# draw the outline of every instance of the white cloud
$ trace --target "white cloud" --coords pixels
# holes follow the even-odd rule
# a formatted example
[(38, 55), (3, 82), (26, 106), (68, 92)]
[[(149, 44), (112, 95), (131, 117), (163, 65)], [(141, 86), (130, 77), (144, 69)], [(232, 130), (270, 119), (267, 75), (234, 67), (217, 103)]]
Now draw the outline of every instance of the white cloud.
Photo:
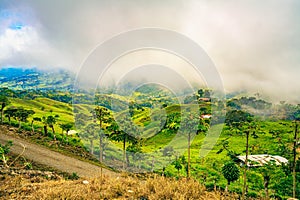
[[(226, 1), (218, 0), (214, 1), (206, 0), (138, 1), (100, 1), (92, 0), (87, 2), (83, 1), (60, 0), (46, 1), (30, 0), (21, 2), (13, 0), (2, 0), (0, 3), (7, 2), (1, 6), (10, 12), (18, 13), (10, 17), (0, 20), (0, 65), (11, 64), (26, 65), (61, 67), (76, 71), (92, 49), (105, 40), (116, 34), (130, 29), (142, 27), (159, 27), (173, 30), (184, 34), (194, 40), (205, 49), (216, 65), (224, 81), (225, 89), (229, 91), (241, 90), (256, 91), (266, 94), (272, 98), (296, 101), (300, 99), (299, 93), (295, 92), (300, 86), (298, 75), (300, 71), (300, 58), (299, 54), (300, 48), (300, 15), (298, 11), (300, 7), (300, 2), (296, 0), (281, 1), (277, 0), (254, 0), (238, 1), (230, 0)], [(24, 28), (18, 31), (6, 29), (13, 20), (19, 20), (24, 21)]]
[(23, 28), (19, 30), (15, 30), (8, 28), (4, 31), (4, 32), (0, 37), (0, 59), (3, 60), (11, 58), (16, 53), (25, 52), (35, 47), (37, 47), (37, 45), (40, 45), (39, 41), (39, 37), (36, 31), (33, 27), (23, 27)]

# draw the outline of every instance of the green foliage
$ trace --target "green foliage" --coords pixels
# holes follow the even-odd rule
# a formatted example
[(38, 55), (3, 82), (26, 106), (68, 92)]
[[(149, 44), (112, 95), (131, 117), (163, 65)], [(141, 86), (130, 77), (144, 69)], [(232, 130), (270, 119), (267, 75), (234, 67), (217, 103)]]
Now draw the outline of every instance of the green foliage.
[(3, 119), (4, 115), (3, 117), (4, 113), (3, 114), (4, 110), (4, 109), (7, 105), (8, 103), (9, 105), (9, 101), (7, 97), (8, 96), (2, 95), (0, 95), (0, 102), (1, 108), (0, 109), (1, 119), (1, 123), (3, 123)]
[[(36, 130), (42, 126), (60, 128), (64, 130), (70, 129), (75, 117), (77, 130), (84, 144), (89, 144), (89, 150), (96, 148), (94, 153), (98, 153), (104, 148), (106, 157), (113, 157), (114, 153), (110, 146), (105, 144), (105, 138), (100, 146), (99, 136), (110, 139), (113, 144), (120, 148), (123, 146), (132, 160), (140, 158), (141, 152), (155, 152), (159, 156), (166, 156), (170, 161), (175, 158), (176, 154), (172, 144), (176, 143), (182, 149), (186, 149), (188, 133), (202, 133), (193, 135), (193, 140), (191, 140), (191, 175), (211, 188), (225, 188), (226, 181), (221, 172), (222, 164), (228, 159), (227, 155), (234, 159), (237, 155), (244, 154), (246, 140), (243, 134), (233, 134), (249, 131), (250, 135), (260, 135), (256, 140), (249, 138), (249, 154), (262, 154), (281, 155), (289, 159), (291, 158), (291, 149), (293, 125), (290, 121), (293, 118), (285, 118), (281, 122), (274, 118), (255, 118), (257, 122), (253, 122), (253, 115), (243, 110), (247, 110), (252, 113), (268, 108), (268, 105), (255, 99), (243, 98), (237, 101), (231, 100), (227, 103), (232, 107), (228, 109), (226, 125), (218, 140), (218, 146), (214, 147), (204, 159), (199, 159), (199, 149), (203, 147), (205, 134), (212, 136), (217, 135), (215, 130), (223, 124), (208, 126), (211, 120), (203, 120), (191, 117), (190, 115), (211, 114), (210, 105), (214, 102), (193, 102), (194, 97), (203, 98), (209, 94), (202, 90), (186, 99), (190, 103), (198, 104), (174, 104), (175, 99), (171, 97), (166, 98), (160, 93), (155, 94), (152, 90), (148, 95), (143, 90), (134, 93), (132, 97), (113, 94), (100, 94), (95, 100), (99, 106), (94, 110), (93, 105), (83, 104), (73, 104), (75, 115), (74, 117), (71, 105), (36, 96), (32, 93), (25, 98), (26, 93), (15, 93), (24, 99), (10, 98), (11, 106), (4, 107), (5, 123), (10, 122), (13, 126), (18, 126), (14, 113), (20, 107), (33, 110), (35, 114), (26, 118)], [(267, 172), (252, 169), (248, 170), (248, 195), (263, 195), (264, 173), (269, 173), (271, 176), (269, 186), (271, 197), (275, 191), (280, 196), (291, 196), (291, 171), (287, 165), (286, 170), (272, 168)], [(184, 159), (177, 154), (176, 160), (169, 165), (158, 162), (154, 164), (161, 169), (165, 167), (164, 175), (173, 176), (185, 173), (187, 152), (184, 152)], [(68, 136), (52, 131), (48, 137), (43, 137), (43, 144), (53, 143), (52, 139), (56, 138), (59, 145), (70, 144), (76, 146), (82, 144), (77, 136)], [(287, 116), (292, 113), (295, 120), (299, 114), (296, 106), (283, 104), (275, 108), (281, 111)], [(143, 136), (141, 132), (134, 130), (133, 126), (145, 127), (149, 124), (160, 129), (152, 135), (155, 129), (150, 129), (146, 137), (142, 140)], [(154, 112), (154, 105), (161, 105), (155, 108), (163, 112), (166, 119), (159, 121), (161, 115), (155, 115), (156, 119), (148, 113)], [(230, 187), (231, 191), (241, 192), (241, 182), (233, 182)], [(181, 135), (177, 134), (181, 124), (186, 132)], [(81, 96), (90, 104), (91, 94)], [(50, 91), (48, 97), (55, 98), (58, 96)], [(29, 124), (22, 123), (24, 129), (30, 128)], [(269, 113), (276, 113), (274, 109), (270, 107)], [(211, 163), (215, 161), (219, 163), (213, 167)], [(16, 95), (7, 91), (9, 97)], [(124, 115), (129, 112), (128, 120)], [(52, 116), (50, 122), (48, 118), (49, 114)], [(158, 119), (159, 123), (151, 124)], [(110, 101), (114, 101), (113, 109)], [(39, 133), (31, 135), (39, 137)], [(66, 99), (71, 95), (67, 92)], [(92, 109), (93, 117), (89, 116)], [(112, 112), (114, 116), (117, 120), (112, 119)], [(247, 105), (240, 104), (245, 101)], [(60, 115), (59, 119), (54, 115)], [(59, 94), (62, 98), (64, 93)], [(188, 110), (192, 106), (196, 107)]]
[(179, 172), (182, 168), (182, 164), (180, 159), (177, 159), (172, 163), (177, 171), (178, 171), (178, 176), (179, 174)]
[(235, 181), (238, 180), (238, 179), (240, 175), (240, 171), (239, 169), (234, 162), (230, 161), (228, 162), (226, 162), (222, 168), (222, 173), (225, 179), (227, 180), (228, 184), (229, 186), (230, 184), (230, 183)]
[(227, 106), (232, 107), (234, 109), (240, 110), (243, 107), (241, 106), (246, 106), (251, 107), (255, 109), (261, 110), (265, 109), (269, 109), (270, 108), (272, 104), (261, 99), (258, 99), (254, 97), (242, 97), (240, 98), (236, 98), (232, 99), (227, 102)]
[(24, 165), (25, 168), (28, 169), (28, 170), (33, 168), (32, 163), (30, 162), (25, 162)]
[(2, 161), (2, 162), (4, 166), (4, 167), (8, 167), (7, 160), (8, 162), (8, 156), (6, 155), (10, 152), (10, 148), (13, 144), (13, 142), (12, 141), (8, 141), (5, 145), (0, 144), (0, 161)]
[(60, 128), (62, 129), (62, 132), (66, 131), (67, 135), (69, 131), (74, 127), (74, 123), (70, 122), (69, 122), (67, 123), (60, 124)]
[(245, 123), (253, 121), (253, 115), (251, 115), (251, 114), (241, 110), (230, 110), (226, 115), (226, 117), (225, 122), (227, 126), (237, 128), (237, 129), (244, 125)]
[(77, 173), (73, 172), (72, 174), (67, 177), (71, 180), (78, 180), (79, 179), (79, 175), (78, 177)]

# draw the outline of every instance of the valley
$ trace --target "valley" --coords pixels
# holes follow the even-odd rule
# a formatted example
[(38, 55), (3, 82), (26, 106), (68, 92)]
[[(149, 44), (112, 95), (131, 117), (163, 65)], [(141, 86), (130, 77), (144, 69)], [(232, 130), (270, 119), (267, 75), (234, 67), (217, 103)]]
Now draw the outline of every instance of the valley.
[[(0, 92), (2, 107), (2, 129), (9, 129), (14, 126), (15, 134), (24, 139), (78, 159), (82, 156), (85, 161), (121, 172), (144, 174), (149, 174), (182, 180), (184, 177), (191, 178), (210, 191), (228, 191), (233, 194), (240, 195), (245, 193), (243, 185), (245, 172), (247, 179), (247, 197), (252, 198), (264, 198), (268, 189), (268, 197), (283, 199), (293, 196), (293, 175), (299, 180), (300, 173), (300, 164), (298, 159), (299, 155), (298, 125), (300, 118), (300, 105), (283, 102), (272, 103), (253, 95), (230, 97), (223, 102), (211, 98), (211, 91), (207, 88), (197, 88), (193, 94), (184, 94), (178, 97), (174, 96), (167, 89), (157, 85), (147, 85), (138, 89), (129, 95), (122, 94), (107, 90), (73, 92), (61, 86), (61, 82), (66, 75), (61, 75), (61, 80), (47, 80), (51, 85), (52, 89), (43, 89), (40, 84), (34, 83), (39, 90), (13, 85), (13, 80), (19, 83), (20, 79), (10, 77), (2, 78), (7, 84), (1, 84), (2, 88)], [(290, 162), (286, 165), (275, 165), (269, 162), (266, 166), (245, 168), (236, 156), (245, 155), (275, 155), (284, 157)], [(238, 177), (229, 184), (222, 171), (224, 165), (229, 162), (234, 162), (239, 171)], [(300, 190), (300, 183), (296, 181), (295, 190), (299, 196)], [(31, 72), (19, 77), (32, 80), (26, 76), (32, 76)], [(28, 159), (35, 153), (25, 154)], [(85, 174), (77, 172), (80, 177)], [(266, 176), (269, 184), (266, 186)]]

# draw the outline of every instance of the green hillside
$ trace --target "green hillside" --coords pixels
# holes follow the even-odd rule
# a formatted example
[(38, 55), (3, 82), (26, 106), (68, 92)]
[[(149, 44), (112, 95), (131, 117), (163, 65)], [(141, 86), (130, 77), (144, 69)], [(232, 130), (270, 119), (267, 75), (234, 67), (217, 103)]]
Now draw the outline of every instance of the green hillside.
[[(130, 96), (122, 96), (118, 94), (96, 94), (95, 105), (83, 104), (70, 104), (43, 97), (31, 99), (9, 98), (10, 103), (4, 108), (21, 107), (32, 110), (36, 113), (28, 118), (28, 123), (21, 123), (27, 128), (34, 117), (57, 116), (54, 127), (58, 138), (63, 138), (61, 124), (74, 123), (74, 118), (78, 118), (84, 121), (84, 124), (72, 128), (78, 131), (81, 141), (95, 156), (99, 158), (100, 150), (99, 135), (96, 129), (86, 129), (90, 124), (99, 127), (101, 117), (92, 118), (91, 112), (97, 107), (105, 113), (107, 109), (107, 115), (101, 118), (104, 137), (104, 150), (106, 159), (104, 163), (122, 170), (124, 141), (122, 129), (126, 129), (133, 134), (140, 132), (134, 140), (129, 133), (125, 141), (127, 170), (138, 170), (140, 167), (151, 171), (151, 165), (155, 165), (155, 172), (163, 173), (167, 176), (178, 177), (187, 176), (187, 166), (186, 161), (188, 157), (187, 147), (188, 141), (187, 132), (178, 132), (183, 121), (193, 113), (198, 113), (210, 115), (212, 103), (192, 100), (194, 96), (198, 98), (197, 94), (186, 98), (186, 104), (177, 104), (175, 98), (164, 98), (163, 92), (153, 93), (149, 96), (141, 90)], [(274, 105), (265, 101), (251, 97), (243, 97), (227, 100), (227, 118), (235, 121), (232, 125), (216, 120), (217, 116), (212, 116), (212, 119), (201, 119), (202, 125), (197, 127), (197, 134), (192, 136), (191, 146), (190, 175), (210, 188), (218, 187), (225, 189), (226, 181), (221, 172), (222, 167), (227, 161), (236, 160), (237, 155), (245, 155), (246, 143), (245, 131), (250, 127), (251, 133), (249, 139), (249, 155), (266, 154), (283, 156), (292, 162), (292, 154), (295, 126), (294, 120), (299, 118), (299, 106), (290, 104)], [(292, 189), (291, 163), (283, 168), (277, 167), (270, 180), (270, 194), (277, 195), (282, 197), (291, 196), (291, 191), (283, 188), (287, 186)], [(254, 197), (263, 196), (264, 186), (264, 177), (260, 169), (254, 168), (247, 171), (249, 195)], [(236, 110), (248, 113), (253, 118), (253, 122), (236, 126), (236, 123), (242, 118), (235, 118), (229, 114)], [(229, 190), (242, 194), (242, 173), (244, 168), (240, 167), (241, 172), (239, 180), (230, 184)], [(130, 117), (133, 124), (138, 129), (132, 130), (130, 124), (121, 125), (119, 120), (124, 121), (126, 115)], [(43, 123), (38, 121), (34, 123), (36, 127), (43, 128)], [(142, 153), (144, 157), (139, 160), (135, 159)], [(118, 123), (119, 127), (113, 128), (114, 123)], [(285, 178), (277, 179), (285, 173)], [(119, 139), (115, 139), (116, 133)], [(296, 189), (300, 187), (299, 182)], [(252, 127), (251, 123), (256, 125)], [(209, 128), (208, 132), (205, 128)]]

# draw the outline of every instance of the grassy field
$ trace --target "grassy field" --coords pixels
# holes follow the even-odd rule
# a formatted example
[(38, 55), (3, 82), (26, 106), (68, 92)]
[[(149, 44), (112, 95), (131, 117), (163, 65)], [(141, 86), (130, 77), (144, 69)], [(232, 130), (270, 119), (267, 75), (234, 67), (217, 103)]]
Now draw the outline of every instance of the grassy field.
[[(145, 107), (141, 110), (135, 110), (133, 117), (133, 121), (143, 132), (142, 136), (143, 138), (142, 152), (147, 156), (146, 161), (140, 165), (148, 169), (153, 158), (158, 158), (155, 163), (155, 170), (161, 173), (163, 168), (168, 176), (175, 176), (182, 177), (187, 175), (184, 167), (178, 172), (172, 163), (181, 153), (187, 158), (187, 136), (183, 134), (176, 134), (175, 130), (164, 129), (160, 130), (158, 121), (153, 122), (151, 117), (175, 113), (182, 111), (191, 105), (171, 105), (163, 109), (152, 109)], [(194, 136), (191, 146), (191, 173), (195, 179), (210, 187), (216, 180), (219, 187), (225, 188), (226, 182), (221, 173), (220, 170), (225, 162), (230, 159), (226, 150), (220, 151), (223, 147), (224, 141), (228, 142), (226, 147), (237, 154), (245, 155), (245, 148), (246, 140), (245, 135), (224, 127), (224, 124), (219, 124), (211, 127), (207, 133), (201, 133)], [(287, 148), (291, 149), (294, 125), (291, 121), (280, 120), (276, 121), (267, 120), (258, 122), (257, 132), (258, 138), (250, 137), (249, 144), (249, 148), (250, 154), (262, 154), (281, 155), (280, 145), (288, 143)], [(77, 104), (73, 107), (69, 104), (60, 102), (45, 98), (38, 98), (34, 100), (27, 100), (11, 98), (9, 106), (21, 107), (34, 110), (35, 114), (31, 117), (39, 117), (51, 115), (59, 115), (58, 121), (55, 127), (56, 131), (60, 133), (61, 131), (59, 124), (69, 122), (74, 122), (74, 116), (73, 109), (76, 109), (76, 113), (82, 113), (88, 115), (93, 108), (91, 105)], [(249, 192), (253, 192), (253, 196), (261, 196), (263, 189), (263, 178), (261, 174), (254, 170), (249, 173), (249, 187)], [(122, 149), (123, 145), (122, 142), (110, 141), (106, 141), (106, 157), (109, 158), (115, 157), (121, 160), (123, 155)], [(241, 193), (242, 177), (236, 182), (231, 184), (229, 190)], [(174, 151), (170, 157), (162, 157), (162, 151), (168, 146), (174, 146)], [(99, 139), (94, 140), (95, 154), (99, 155)], [(120, 101), (125, 102), (127, 98), (114, 95), (109, 95), (110, 99), (116, 97), (116, 101)], [(136, 167), (138, 161), (134, 161), (134, 155), (131, 155), (130, 160)], [(82, 143), (89, 148), (89, 141), (83, 139)], [(116, 117), (120, 116), (128, 110), (118, 113), (113, 113)], [(200, 105), (193, 105), (193, 109), (198, 109)], [(36, 125), (42, 126), (42, 122), (35, 122)], [(125, 145), (128, 147), (129, 143)]]

